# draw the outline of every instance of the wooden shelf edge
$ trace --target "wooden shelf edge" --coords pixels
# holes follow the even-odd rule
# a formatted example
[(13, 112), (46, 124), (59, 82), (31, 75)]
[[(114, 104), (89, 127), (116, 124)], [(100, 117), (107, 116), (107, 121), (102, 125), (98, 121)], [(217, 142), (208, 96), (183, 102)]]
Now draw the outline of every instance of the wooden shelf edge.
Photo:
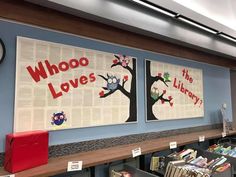
[[(209, 130), (204, 131), (178, 135), (166, 137), (143, 141), (138, 143), (116, 146), (114, 147), (85, 152), (65, 156), (54, 158), (50, 158), (48, 164), (20, 172), (15, 174), (16, 177), (36, 177), (56, 175), (58, 174), (65, 173), (67, 168), (67, 161), (82, 160), (83, 162), (83, 168), (87, 168), (107, 163), (130, 158), (132, 157), (131, 150), (140, 146), (142, 150), (142, 155), (164, 150), (169, 149), (169, 142), (173, 141), (177, 142), (178, 146), (181, 146), (198, 142), (199, 136), (204, 135), (206, 140), (218, 138), (222, 137), (221, 130), (217, 129)], [(0, 171), (0, 175), (5, 175), (9, 174), (2, 168)], [(236, 131), (233, 131), (228, 134), (228, 136), (236, 135)]]

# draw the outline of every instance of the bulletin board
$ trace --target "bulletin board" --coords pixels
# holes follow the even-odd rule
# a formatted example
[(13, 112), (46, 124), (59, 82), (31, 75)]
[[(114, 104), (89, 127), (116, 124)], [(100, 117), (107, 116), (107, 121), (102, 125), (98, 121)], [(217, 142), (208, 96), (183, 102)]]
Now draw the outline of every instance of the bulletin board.
[(137, 121), (136, 81), (136, 58), (120, 54), (116, 54), (93, 50), (51, 42), (22, 37), (17, 37), (17, 46), (15, 90), (15, 102), (14, 131), (17, 132), (29, 130), (52, 130), (76, 128), (97, 126), (128, 123)]
[(147, 59), (145, 62), (146, 72), (146, 121), (160, 120), (183, 119), (189, 118), (204, 117), (203, 86), (203, 74), (201, 69), (184, 66), (176, 65)]

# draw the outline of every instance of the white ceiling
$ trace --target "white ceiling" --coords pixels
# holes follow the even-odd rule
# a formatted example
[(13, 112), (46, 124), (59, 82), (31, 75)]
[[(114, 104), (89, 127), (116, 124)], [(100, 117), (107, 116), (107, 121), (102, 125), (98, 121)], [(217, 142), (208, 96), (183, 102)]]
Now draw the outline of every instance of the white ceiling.
[[(153, 3), (166, 8), (194, 20), (198, 22), (206, 25), (216, 30), (230, 35), (236, 37), (236, 0), (146, 0)], [(74, 15), (78, 15), (79, 11), (83, 11), (81, 7), (85, 8), (84, 10), (89, 9), (93, 9), (98, 10), (101, 4), (111, 4), (113, 2), (118, 1), (122, 1), (120, 0), (110, 0), (110, 3), (109, 0), (43, 0), (45, 1), (39, 0), (25, 0), (30, 2), (40, 4), (47, 7), (51, 8), (55, 8), (58, 10), (66, 11), (67, 13), (73, 13)], [(65, 8), (61, 8), (57, 9), (58, 5), (64, 6)], [(65, 9), (66, 7), (71, 9), (72, 12), (67, 11)], [(99, 14), (103, 14), (103, 11), (100, 11)], [(122, 0), (124, 1), (133, 1), (131, 0)], [(109, 10), (109, 5), (106, 9)], [(76, 12), (77, 9), (77, 14)]]
[(236, 31), (236, 1), (234, 0), (173, 0), (176, 2), (183, 6), (184, 6), (196, 12), (222, 24)]
[[(84, 18), (96, 21), (137, 33), (164, 40), (172, 41), (182, 45), (184, 45), (224, 56), (236, 57), (236, 43), (232, 43), (231, 41), (217, 35), (209, 33), (203, 30), (179, 21), (179, 19), (169, 17), (141, 6), (129, 0), (43, 0), (25, 0), (27, 1), (71, 14)], [(173, 0), (146, 0), (177, 13), (194, 20), (195, 21), (208, 26), (220, 32), (228, 34), (232, 36), (236, 36), (236, 30), (219, 23), (219, 20), (215, 21), (205, 16), (208, 12), (225, 17), (223, 21), (228, 20), (233, 18), (233, 21), (227, 23), (235, 25), (235, 15), (231, 13), (232, 10), (236, 0), (187, 0), (185, 1), (198, 2), (205, 8), (206, 12), (203, 12), (203, 15), (196, 12), (182, 5), (182, 3), (189, 4), (182, 2), (181, 5)], [(225, 6), (231, 1), (233, 5)], [(192, 7), (198, 7), (200, 6), (192, 5)], [(215, 4), (213, 6), (210, 2)], [(218, 3), (220, 1), (222, 5)], [(230, 7), (231, 10), (227, 9)]]

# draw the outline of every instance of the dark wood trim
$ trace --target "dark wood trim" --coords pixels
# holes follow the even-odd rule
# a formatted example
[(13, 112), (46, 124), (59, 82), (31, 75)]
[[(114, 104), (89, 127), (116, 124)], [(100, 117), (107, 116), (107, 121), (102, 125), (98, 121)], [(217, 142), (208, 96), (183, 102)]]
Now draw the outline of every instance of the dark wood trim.
[(48, 28), (65, 32), (84, 36), (106, 41), (119, 44), (142, 49), (165, 54), (175, 56), (206, 63), (223, 66), (231, 68), (236, 68), (236, 58), (228, 58), (216, 55), (179, 45), (153, 38), (131, 32), (107, 25), (92, 21), (54, 10), (29, 3), (22, 0), (0, 0), (0, 17), (6, 19), (12, 20), (29, 24)]
[[(67, 169), (67, 165), (68, 161), (76, 161), (80, 160), (83, 161), (83, 168), (87, 168), (103, 164), (121, 160), (131, 158), (132, 154), (131, 151), (136, 148), (140, 147), (142, 151), (142, 155), (165, 150), (169, 149), (169, 142), (176, 141), (178, 146), (178, 147), (198, 142), (200, 136), (204, 135), (206, 140), (214, 139), (222, 137), (222, 129), (211, 129), (213, 130), (208, 130), (183, 134), (176, 135), (149, 140), (131, 144), (123, 145), (102, 149), (74, 154), (55, 158), (50, 158), (48, 164), (40, 166), (20, 172), (15, 174), (16, 177), (42, 177), (55, 175), (65, 173)], [(9, 173), (0, 168), (0, 175), (6, 175)], [(236, 131), (233, 131), (227, 135), (235, 135)]]

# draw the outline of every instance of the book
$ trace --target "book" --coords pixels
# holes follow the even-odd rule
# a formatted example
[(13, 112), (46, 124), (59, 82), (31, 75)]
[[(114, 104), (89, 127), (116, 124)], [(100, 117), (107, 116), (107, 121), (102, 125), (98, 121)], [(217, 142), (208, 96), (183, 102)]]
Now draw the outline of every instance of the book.
[(151, 159), (150, 168), (151, 171), (158, 171), (159, 167), (159, 157), (154, 157), (154, 155)]

